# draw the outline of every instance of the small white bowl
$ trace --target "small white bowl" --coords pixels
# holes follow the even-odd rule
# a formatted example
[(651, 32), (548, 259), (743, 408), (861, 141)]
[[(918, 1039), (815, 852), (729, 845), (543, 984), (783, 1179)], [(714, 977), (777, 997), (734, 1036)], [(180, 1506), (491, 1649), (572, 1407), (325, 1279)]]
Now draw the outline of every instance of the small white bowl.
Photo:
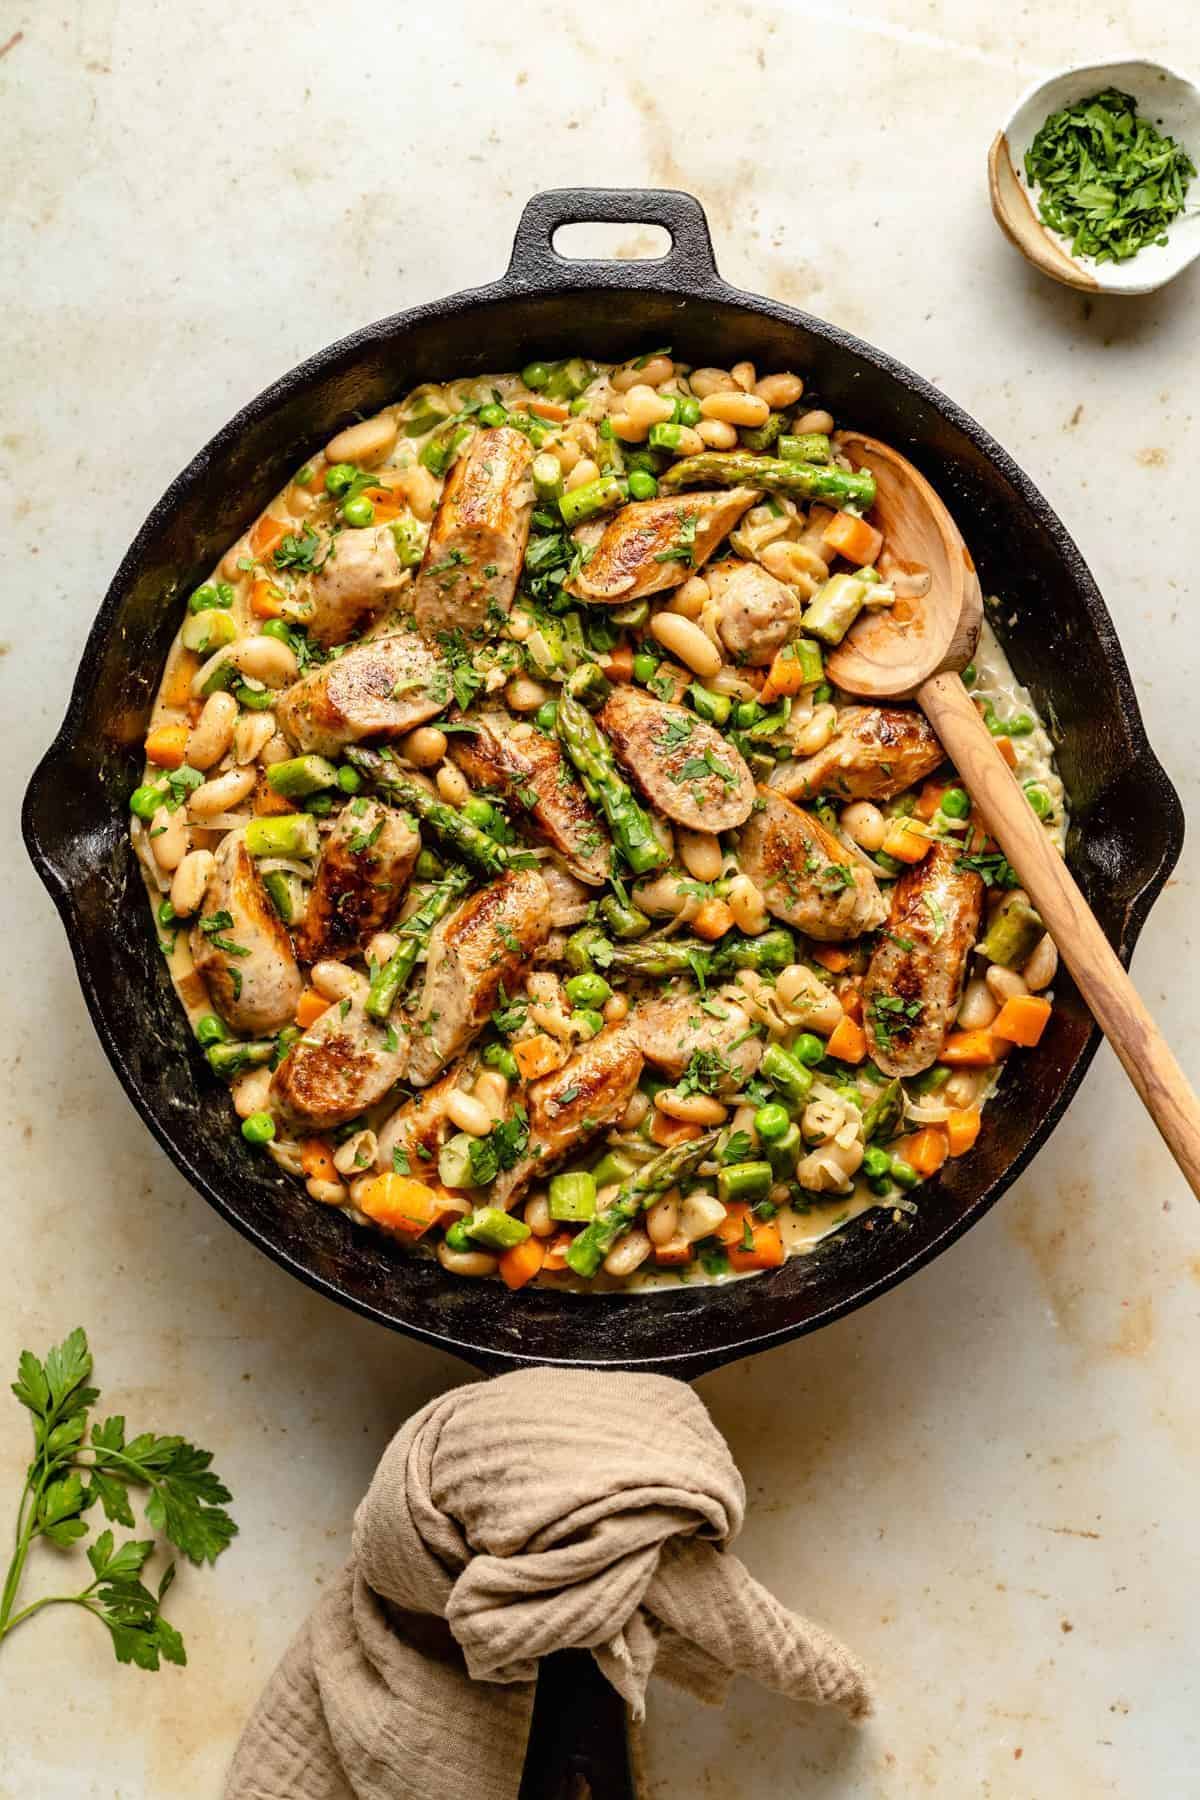
[(1200, 169), (1200, 90), (1185, 75), (1161, 63), (1135, 59), (1065, 69), (1027, 89), (994, 141), (989, 154), (989, 181), (992, 209), (1000, 228), (1029, 261), (1058, 282), (1086, 291), (1131, 295), (1151, 292), (1166, 284), (1200, 255), (1200, 174), (1193, 179), (1185, 208), (1169, 226), (1166, 245), (1147, 245), (1128, 261), (1097, 263), (1092, 258), (1072, 256), (1068, 241), (1042, 224), (1037, 211), (1036, 188), (1031, 192), (1024, 174), (1025, 155), (1047, 116), (1107, 88), (1116, 88), (1135, 97), (1139, 113), (1154, 122), (1162, 132), (1175, 138)]

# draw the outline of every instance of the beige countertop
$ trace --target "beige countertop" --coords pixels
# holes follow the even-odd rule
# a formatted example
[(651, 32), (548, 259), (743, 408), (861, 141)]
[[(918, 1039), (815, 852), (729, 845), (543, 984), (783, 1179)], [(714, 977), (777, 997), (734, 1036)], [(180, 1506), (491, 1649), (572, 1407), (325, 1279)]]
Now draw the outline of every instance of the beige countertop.
[[(934, 378), (991, 429), (1041, 484), (1092, 562), (1125, 643), (1152, 741), (1194, 816), (1200, 640), (1191, 597), (1200, 269), (1147, 300), (1087, 301), (1029, 272), (992, 226), (984, 186), (987, 141), (1020, 89), (1044, 68), (1128, 49), (1200, 63), (1200, 24), (1189, 4), (1051, 0), (1032, 11), (888, 0), (723, 7), (698, 0), (559, 9), (450, 0), (430, 9), (220, 0), (189, 7), (120, 0), (38, 9), (10, 0), (0, 21), (4, 202), (3, 506), (7, 571), (0, 611), (5, 880), (2, 1069), (7, 1190), (0, 1365), (86, 1324), (109, 1405), (213, 1447), (243, 1534), (214, 1572), (183, 1571), (169, 1609), (187, 1636), (192, 1666), (151, 1677), (114, 1666), (99, 1627), (69, 1612), (36, 1619), (0, 1651), (0, 1795), (56, 1800), (196, 1800), (213, 1795), (243, 1717), (282, 1648), (344, 1553), (351, 1509), (398, 1420), (468, 1370), (316, 1299), (231, 1233), (169, 1167), (117, 1087), (83, 1010), (63, 933), (20, 848), (15, 817), (29, 771), (59, 722), (84, 633), (121, 554), (165, 483), (242, 402), (310, 351), (366, 320), (499, 273), (527, 195), (554, 185), (680, 185), (705, 202), (723, 274), (842, 323)], [(1200, 1475), (1200, 1218), (1108, 1052), (1103, 1050), (1050, 1146), (992, 1214), (933, 1267), (856, 1318), (700, 1383), (752, 1494), (741, 1551), (754, 1573), (854, 1644), (876, 1672), (880, 1711), (861, 1733), (743, 1686), (714, 1714), (656, 1685), (646, 1739), (651, 1800), (990, 1796), (994, 1800), (1175, 1799), (1200, 1792), (1195, 1496)], [(1135, 973), (1192, 1073), (1200, 1077), (1194, 974), (1197, 853), (1190, 847), (1140, 941)], [(0, 1514), (15, 1500), (26, 1449), (24, 1413), (0, 1398)]]

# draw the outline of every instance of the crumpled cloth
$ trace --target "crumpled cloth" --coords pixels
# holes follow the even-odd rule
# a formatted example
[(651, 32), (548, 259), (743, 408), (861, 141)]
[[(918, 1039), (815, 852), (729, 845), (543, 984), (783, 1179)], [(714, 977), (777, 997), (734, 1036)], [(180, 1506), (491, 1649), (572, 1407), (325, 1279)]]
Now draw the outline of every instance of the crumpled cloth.
[(293, 1641), (246, 1725), (228, 1777), (225, 1800), (516, 1800), (540, 1656), (562, 1648), (587, 1647), (638, 1719), (652, 1669), (711, 1704), (721, 1701), (734, 1674), (743, 1674), (790, 1698), (838, 1706), (856, 1720), (871, 1710), (865, 1674), (855, 1657), (819, 1627), (786, 1610), (726, 1549), (741, 1527), (746, 1497), (741, 1475), (699, 1398), (683, 1382), (657, 1376), (537, 1368), (452, 1390), (414, 1415), (393, 1439), (356, 1514), (351, 1560)]

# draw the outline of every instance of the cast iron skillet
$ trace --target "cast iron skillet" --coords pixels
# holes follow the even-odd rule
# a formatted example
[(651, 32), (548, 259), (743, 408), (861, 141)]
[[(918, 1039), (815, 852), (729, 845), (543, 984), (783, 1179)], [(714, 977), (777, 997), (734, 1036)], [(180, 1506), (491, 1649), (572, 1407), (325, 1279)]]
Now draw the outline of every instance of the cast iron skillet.
[[(1180, 802), (1146, 741), (1121, 648), (1095, 583), (1060, 521), (1011, 458), (955, 404), (892, 359), (824, 322), (728, 286), (717, 273), (704, 212), (682, 192), (562, 191), (539, 195), (524, 209), (508, 271), (499, 282), (379, 321), (321, 352), (264, 391), (203, 449), (154, 508), (118, 571), (89, 636), (63, 727), (32, 778), (22, 821), (30, 855), (64, 920), (86, 1001), (107, 1055), (137, 1110), (179, 1169), (222, 1215), (289, 1271), (344, 1305), (492, 1371), (538, 1362), (653, 1370), (687, 1377), (824, 1325), (913, 1274), (984, 1214), (1044, 1142), (1079, 1084), (1099, 1037), (1066, 976), (1048, 1035), (1009, 1069), (975, 1151), (922, 1191), (918, 1217), (899, 1225), (877, 1212), (771, 1276), (723, 1288), (606, 1301), (450, 1279), (435, 1262), (403, 1259), (329, 1209), (312, 1205), (231, 1130), (228, 1097), (198, 1054), (166, 976), (127, 837), (127, 799), (141, 772), (140, 745), (183, 593), (197, 583), (291, 473), (339, 428), (424, 381), (521, 366), (531, 358), (583, 353), (610, 361), (668, 344), (689, 363), (796, 369), (837, 417), (895, 445), (928, 475), (956, 515), (980, 568), (984, 591), (1004, 594), (1002, 635), (1016, 670), (1053, 726), (1072, 811), (1071, 866), (1111, 940), (1125, 959), (1183, 844)], [(576, 1651), (545, 1661), (521, 1797), (556, 1800), (586, 1779), (598, 1800), (632, 1794), (618, 1703), (589, 1656)], [(651, 262), (567, 262), (552, 247), (557, 228), (584, 220), (659, 224), (671, 235), (670, 253)]]
[[(155, 506), (118, 571), (89, 636), (63, 728), (32, 778), (22, 814), (27, 847), (65, 922), (86, 1000), (107, 1055), (136, 1108), (177, 1166), (222, 1215), (296, 1276), (365, 1315), (494, 1370), (530, 1363), (573, 1363), (692, 1374), (819, 1327), (886, 1290), (945, 1249), (996, 1200), (1045, 1140), (1079, 1083), (1098, 1037), (1065, 976), (1051, 1029), (1035, 1051), (1013, 1060), (975, 1150), (923, 1191), (917, 1218), (898, 1224), (877, 1212), (774, 1274), (741, 1284), (628, 1299), (598, 1299), (449, 1278), (433, 1260), (406, 1259), (329, 1208), (314, 1206), (231, 1129), (227, 1092), (208, 1072), (169, 985), (127, 838), (127, 799), (140, 774), (140, 743), (181, 601), (296, 467), (354, 416), (371, 413), (415, 384), (582, 352), (609, 361), (667, 344), (690, 363), (797, 369), (837, 418), (894, 444), (928, 475), (955, 513), (979, 565), (985, 593), (1003, 594), (1002, 633), (1016, 670), (1053, 726), (1073, 816), (1070, 862), (1110, 938), (1125, 958), (1182, 845), (1181, 805), (1145, 738), (1123, 655), (1095, 583), (1061, 523), (1011, 458), (971, 419), (921, 378), (830, 324), (728, 286), (717, 273), (703, 209), (684, 193), (593, 190), (544, 193), (526, 206), (502, 280), (377, 322), (316, 355), (264, 391), (204, 448)], [(657, 261), (567, 262), (551, 246), (562, 224), (598, 220), (658, 224), (671, 235), (671, 252)]]

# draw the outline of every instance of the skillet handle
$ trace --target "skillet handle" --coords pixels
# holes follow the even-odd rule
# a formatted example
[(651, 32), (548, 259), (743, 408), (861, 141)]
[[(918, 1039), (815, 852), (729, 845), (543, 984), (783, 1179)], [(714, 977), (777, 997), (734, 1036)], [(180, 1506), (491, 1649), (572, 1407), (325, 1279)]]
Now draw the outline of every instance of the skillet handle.
[[(638, 272), (651, 273), (655, 286), (669, 285), (686, 293), (704, 294), (723, 287), (716, 265), (707, 219), (700, 202), (685, 192), (670, 190), (619, 190), (599, 188), (550, 190), (534, 196), (526, 205), (517, 228), (504, 285), (518, 289), (639, 285)], [(652, 224), (663, 228), (671, 237), (671, 247), (664, 257), (647, 259), (579, 259), (563, 257), (553, 248), (553, 237), (561, 226), (580, 223)]]
[(638, 1800), (630, 1760), (624, 1702), (602, 1674), (589, 1650), (564, 1650), (541, 1659), (525, 1764), (517, 1800)]

